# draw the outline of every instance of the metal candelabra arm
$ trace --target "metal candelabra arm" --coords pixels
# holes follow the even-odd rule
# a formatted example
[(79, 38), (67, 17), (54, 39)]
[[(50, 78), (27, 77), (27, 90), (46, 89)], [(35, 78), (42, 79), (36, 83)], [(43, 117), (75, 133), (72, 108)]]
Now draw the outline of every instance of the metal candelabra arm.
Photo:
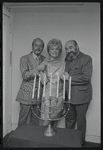
[[(59, 113), (56, 112), (54, 113), (51, 112), (52, 106), (51, 105), (47, 107), (49, 107), (49, 113), (48, 111), (49, 117), (47, 120), (49, 121), (49, 122), (48, 126), (44, 133), (45, 136), (51, 136), (55, 135), (55, 133), (51, 126), (51, 121), (57, 121), (62, 119), (68, 114), (70, 107), (66, 104), (70, 102), (68, 101), (64, 101), (63, 99), (63, 106)], [(45, 121), (45, 119), (40, 116), (35, 112), (34, 111), (33, 106), (35, 105), (31, 105), (31, 108), (32, 112), (37, 118)], [(39, 102), (39, 106), (37, 103), (37, 108), (39, 112), (39, 114), (43, 114), (41, 113), (46, 114), (46, 112), (41, 110), (40, 106), (41, 108), (40, 104), (41, 105)], [(57, 115), (55, 114), (59, 115), (55, 118), (52, 118), (51, 116), (52, 114)], [(55, 106), (55, 110), (57, 107), (58, 106)], [(44, 98), (43, 100), (45, 101)]]

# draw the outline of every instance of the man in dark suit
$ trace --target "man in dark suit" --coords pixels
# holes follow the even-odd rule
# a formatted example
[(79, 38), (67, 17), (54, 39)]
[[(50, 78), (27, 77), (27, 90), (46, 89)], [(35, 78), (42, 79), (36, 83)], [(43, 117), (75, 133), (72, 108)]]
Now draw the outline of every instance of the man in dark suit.
[(77, 42), (73, 40), (70, 40), (65, 44), (66, 56), (65, 60), (66, 62), (65, 70), (66, 74), (66, 98), (68, 101), (68, 90), (69, 92), (68, 81), (70, 75), (71, 77), (71, 93), (70, 106), (70, 110), (67, 116), (66, 117), (66, 127), (72, 129), (76, 128), (75, 127), (75, 123), (77, 122), (77, 130), (81, 130), (82, 132), (82, 144), (83, 146), (85, 142), (86, 126), (86, 113), (91, 100), (92, 100), (92, 87), (91, 83), (92, 69), (92, 58), (88, 55), (85, 54), (80, 51), (78, 46)]

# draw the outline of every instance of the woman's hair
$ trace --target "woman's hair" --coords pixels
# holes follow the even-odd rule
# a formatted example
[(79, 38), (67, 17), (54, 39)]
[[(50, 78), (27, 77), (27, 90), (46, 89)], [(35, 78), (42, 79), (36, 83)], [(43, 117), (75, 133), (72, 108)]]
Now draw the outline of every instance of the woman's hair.
[(50, 53), (49, 52), (53, 45), (54, 47), (56, 45), (58, 47), (59, 51), (59, 56), (61, 54), (62, 50), (62, 42), (58, 39), (54, 38), (56, 39), (52, 39), (48, 42), (47, 47), (47, 51), (49, 54), (50, 56)]
[(43, 45), (44, 48), (44, 44), (45, 45), (43, 40), (39, 38), (37, 38), (33, 40), (32, 45), (32, 49), (33, 47), (35, 42), (39, 40), (39, 42), (40, 40)]

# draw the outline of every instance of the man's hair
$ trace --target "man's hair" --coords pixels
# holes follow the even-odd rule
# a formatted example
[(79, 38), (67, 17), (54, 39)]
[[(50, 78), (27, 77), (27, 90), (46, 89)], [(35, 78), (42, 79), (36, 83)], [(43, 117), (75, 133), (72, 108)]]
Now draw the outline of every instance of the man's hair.
[(75, 46), (78, 46), (77, 42), (75, 40), (71, 40), (74, 42)]
[(53, 38), (55, 39), (52, 39), (48, 42), (47, 47), (47, 51), (49, 54), (49, 50), (51, 49), (51, 47), (56, 45), (57, 46), (59, 50), (59, 55), (62, 51), (62, 43), (59, 39)]
[(45, 45), (43, 40), (39, 38), (35, 38), (37, 39), (34, 39), (32, 43), (32, 47), (33, 47), (35, 42), (38, 40), (42, 42), (44, 48), (44, 44)]
[(78, 50), (79, 50), (79, 48), (78, 43), (74, 40), (70, 40), (66, 42), (66, 44), (71, 41), (74, 43)]

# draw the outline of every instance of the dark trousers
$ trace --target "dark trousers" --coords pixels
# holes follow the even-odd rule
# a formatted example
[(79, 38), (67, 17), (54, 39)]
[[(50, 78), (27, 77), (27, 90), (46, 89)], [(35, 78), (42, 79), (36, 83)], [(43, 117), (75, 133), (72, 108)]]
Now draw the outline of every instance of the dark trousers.
[(30, 123), (30, 117), (31, 113), (30, 109), (30, 105), (27, 105), (20, 103), (20, 111), (19, 116), (18, 125), (25, 124), (26, 123)]
[(40, 117), (40, 110), (39, 112), (40, 107), (39, 110), (35, 104), (33, 107), (33, 111), (31, 111), (31, 115), (30, 124), (40, 125), (39, 124), (40, 119), (37, 117)]
[[(20, 111), (19, 115), (18, 126), (22, 124), (37, 124), (38, 126), (39, 122), (39, 119), (33, 114), (31, 110), (31, 106), (29, 105), (27, 105), (20, 103)], [(39, 113), (37, 112), (37, 108), (38, 107), (34, 106), (34, 110), (36, 111), (33, 111), (37, 113), (35, 114)]]
[(81, 138), (82, 142), (83, 145), (85, 141), (86, 127), (86, 114), (89, 104), (90, 103), (85, 103), (87, 104), (82, 104), (76, 105), (70, 104), (70, 109), (67, 115), (65, 120), (66, 122), (66, 128), (73, 129), (75, 128), (76, 121), (77, 123), (77, 130), (81, 130), (82, 134), (82, 140)]

